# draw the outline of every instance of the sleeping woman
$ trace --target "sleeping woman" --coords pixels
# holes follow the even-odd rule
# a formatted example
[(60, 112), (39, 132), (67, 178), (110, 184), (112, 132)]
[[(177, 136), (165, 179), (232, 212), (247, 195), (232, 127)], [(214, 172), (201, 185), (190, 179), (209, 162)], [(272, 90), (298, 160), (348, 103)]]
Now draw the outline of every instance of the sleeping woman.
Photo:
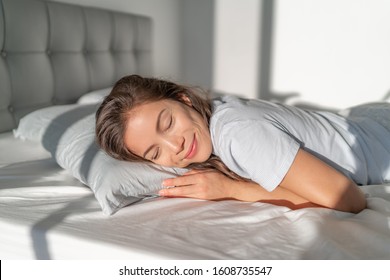
[(259, 100), (243, 99), (230, 96), (209, 100), (199, 94), (199, 89), (183, 86), (169, 81), (132, 75), (121, 78), (114, 86), (111, 92), (104, 100), (96, 113), (96, 139), (101, 148), (111, 156), (119, 160), (151, 162), (162, 166), (187, 168), (191, 170), (182, 176), (165, 180), (160, 195), (166, 197), (188, 197), (209, 200), (234, 199), (244, 201), (259, 201), (297, 209), (307, 207), (324, 207), (349, 212), (358, 213), (366, 207), (366, 198), (358, 185), (379, 184), (390, 181), (390, 104), (386, 103), (364, 109), (365, 117), (358, 116), (347, 118), (334, 113), (307, 111), (293, 107)]

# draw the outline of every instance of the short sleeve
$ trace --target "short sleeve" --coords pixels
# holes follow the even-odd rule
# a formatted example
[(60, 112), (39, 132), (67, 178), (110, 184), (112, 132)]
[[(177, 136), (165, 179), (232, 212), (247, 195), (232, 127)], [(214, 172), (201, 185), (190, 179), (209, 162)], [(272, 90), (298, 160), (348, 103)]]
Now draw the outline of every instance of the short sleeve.
[(243, 177), (251, 179), (269, 191), (274, 190), (284, 178), (292, 164), (299, 149), (300, 145), (294, 138), (282, 130), (268, 122), (256, 120), (243, 120), (241, 121), (228, 123), (224, 125), (219, 134), (217, 141), (217, 147), (218, 153), (222, 161), (233, 171)]

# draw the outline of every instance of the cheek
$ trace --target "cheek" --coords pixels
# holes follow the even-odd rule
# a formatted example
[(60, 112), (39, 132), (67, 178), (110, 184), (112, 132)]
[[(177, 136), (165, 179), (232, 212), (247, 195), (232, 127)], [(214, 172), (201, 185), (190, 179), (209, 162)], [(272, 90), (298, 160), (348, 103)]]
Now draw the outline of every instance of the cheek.
[(190, 112), (180, 112), (180, 114), (177, 114), (175, 118), (175, 129), (176, 129), (178, 133), (184, 133), (182, 132), (193, 130), (193, 129), (198, 127), (196, 120), (194, 118)]
[(152, 162), (154, 163), (161, 166), (168, 167), (177, 167), (181, 168), (185, 167), (181, 161), (177, 161), (173, 159), (169, 153), (164, 152), (163, 154), (165, 155), (161, 156), (160, 156), (158, 160)]
[(201, 115), (195, 111), (193, 112), (191, 111), (190, 113), (189, 111), (186, 120), (186, 125), (189, 127), (194, 127), (201, 131), (203, 135), (204, 131), (204, 130), (208, 130), (207, 125), (205, 124), (203, 119)]

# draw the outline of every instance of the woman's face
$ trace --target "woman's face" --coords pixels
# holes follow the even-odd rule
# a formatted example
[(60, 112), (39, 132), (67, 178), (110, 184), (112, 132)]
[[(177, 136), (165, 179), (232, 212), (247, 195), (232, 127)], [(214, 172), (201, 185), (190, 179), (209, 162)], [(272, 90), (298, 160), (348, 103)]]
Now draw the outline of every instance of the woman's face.
[(142, 104), (136, 107), (129, 112), (125, 135), (124, 139), (126, 147), (135, 154), (159, 165), (171, 167), (185, 167), (192, 163), (197, 163), (206, 161), (210, 157), (212, 150), (212, 145), (208, 127), (201, 115), (190, 106), (190, 102), (186, 101), (187, 105), (178, 101), (168, 99)]

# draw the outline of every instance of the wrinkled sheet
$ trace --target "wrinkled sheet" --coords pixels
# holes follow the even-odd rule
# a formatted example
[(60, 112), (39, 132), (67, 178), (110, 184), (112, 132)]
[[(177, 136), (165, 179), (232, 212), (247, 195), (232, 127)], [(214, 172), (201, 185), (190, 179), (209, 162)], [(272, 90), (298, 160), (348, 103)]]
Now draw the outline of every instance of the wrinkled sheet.
[(11, 133), (0, 135), (0, 259), (280, 259), (390, 259), (390, 184), (362, 187), (368, 197), (368, 208), (357, 214), (346, 213), (328, 209), (310, 208), (293, 211), (287, 208), (258, 202), (254, 203), (241, 202), (230, 200), (216, 202), (182, 198), (158, 198), (146, 200), (123, 209), (111, 217), (104, 216), (90, 189), (73, 178), (58, 166), (38, 144), (14, 139)]

